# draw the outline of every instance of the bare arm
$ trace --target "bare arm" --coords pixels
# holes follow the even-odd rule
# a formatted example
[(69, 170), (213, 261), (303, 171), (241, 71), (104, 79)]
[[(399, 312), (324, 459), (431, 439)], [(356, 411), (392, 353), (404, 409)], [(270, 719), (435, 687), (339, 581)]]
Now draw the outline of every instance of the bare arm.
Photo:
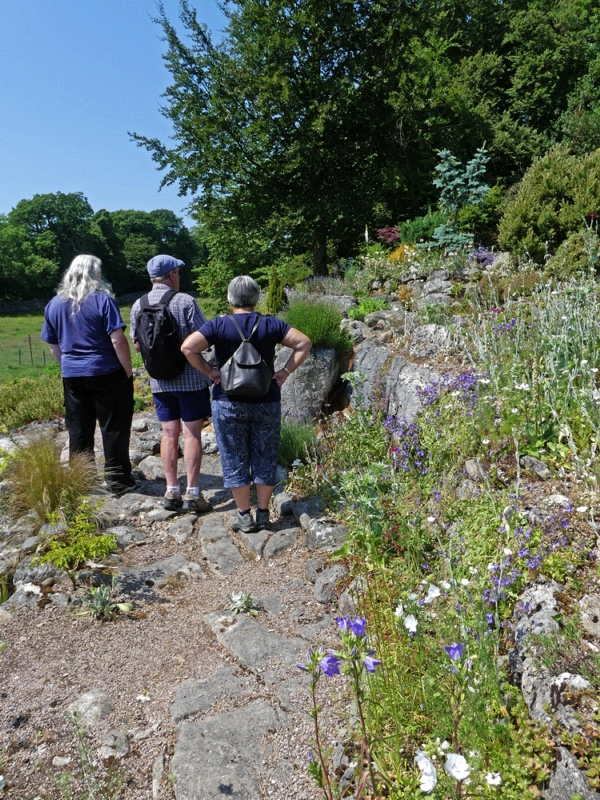
[(59, 365), (61, 364), (61, 359), (62, 353), (59, 344), (48, 344), (50, 350), (52, 355)]
[(311, 340), (304, 334), (295, 328), (291, 328), (281, 342), (285, 346), (291, 348), (293, 351), (285, 365), (284, 368), (275, 373), (274, 379), (278, 386), (281, 387), (289, 375), (293, 372), (304, 362), (308, 355), (312, 346)]
[(113, 331), (110, 335), (111, 341), (118, 359), (128, 378), (132, 376), (132, 371), (131, 354), (128, 342), (121, 327)]
[(199, 371), (208, 376), (214, 384), (220, 384), (220, 371), (211, 367), (201, 354), (210, 346), (205, 337), (200, 332), (195, 331), (186, 338), (181, 347), (181, 349), (189, 363)]

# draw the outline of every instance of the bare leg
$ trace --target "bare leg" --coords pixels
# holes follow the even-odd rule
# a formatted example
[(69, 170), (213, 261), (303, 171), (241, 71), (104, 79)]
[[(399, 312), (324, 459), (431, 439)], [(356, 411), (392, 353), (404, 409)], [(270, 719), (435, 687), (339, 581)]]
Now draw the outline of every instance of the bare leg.
[(198, 486), (202, 457), (201, 433), (203, 425), (203, 419), (189, 422), (182, 421), (184, 441), (184, 459), (187, 477), (187, 487), (194, 488)]
[(162, 422), (162, 438), (160, 450), (161, 458), (166, 480), (167, 486), (177, 486), (177, 464), (178, 458), (179, 436), (181, 424), (179, 419), (174, 421)]
[(240, 487), (235, 487), (231, 489), (235, 502), (239, 511), (247, 511), (250, 507), (250, 485)]
[(268, 486), (260, 484), (255, 484), (256, 487), (258, 507), (262, 509), (268, 509), (269, 502), (273, 492), (275, 486)]

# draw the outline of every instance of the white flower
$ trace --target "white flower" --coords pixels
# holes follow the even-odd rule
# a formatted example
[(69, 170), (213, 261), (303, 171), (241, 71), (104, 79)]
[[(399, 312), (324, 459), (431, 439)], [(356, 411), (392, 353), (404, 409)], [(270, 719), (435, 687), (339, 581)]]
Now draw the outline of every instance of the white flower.
[(446, 772), (452, 777), (458, 781), (462, 781), (468, 778), (470, 773), (470, 768), (466, 760), (461, 754), (451, 753), (447, 755), (445, 767)]
[(478, 382), (482, 384), (488, 384), (490, 383), (490, 379), (486, 378), (478, 378)]
[(586, 365), (588, 364), (588, 360), (586, 359), (582, 359), (580, 363), (582, 364), (580, 365)]
[(297, 459), (292, 462), (292, 468), (295, 468), (301, 465), (302, 463), (303, 462), (299, 459)]
[(591, 368), (590, 372), (596, 373), (598, 372), (598, 368)]
[(482, 444), (484, 445), (488, 445), (490, 442), (490, 440), (488, 439), (482, 439)]
[(510, 548), (506, 547), (507, 548), (504, 548), (503, 552), (506, 556), (510, 556), (512, 555), (512, 551)]
[(420, 789), (425, 793), (430, 793), (435, 787), (437, 783), (437, 771), (432, 761), (423, 750), (417, 750), (415, 756), (415, 761), (417, 766), (421, 773), (420, 780)]
[(407, 596), (409, 601), (413, 601), (417, 600), (418, 596), (417, 594), (413, 593)]
[(470, 574), (474, 575), (478, 574), (478, 572), (477, 568), (471, 567), (469, 567), (469, 570)]
[(518, 413), (519, 409), (515, 407), (514, 407), (511, 409), (512, 413), (516, 414)]
[(485, 778), (489, 786), (499, 786), (501, 783), (501, 775), (498, 773), (490, 772), (486, 774)]
[(136, 697), (136, 700), (142, 703), (150, 702), (151, 701), (151, 697), (149, 695), (145, 694), (141, 694)]
[(402, 617), (404, 613), (404, 609), (403, 604), (399, 603), (396, 608), (394, 613), (396, 617), (400, 618)]
[(494, 571), (496, 567), (495, 563), (489, 562), (487, 567), (488, 571)]
[(587, 506), (579, 506), (581, 507), (577, 507), (576, 510), (579, 513), (583, 513), (587, 512), (588, 508)]
[(429, 516), (427, 519), (428, 522), (430, 523), (434, 523), (436, 520), (435, 516)]
[(408, 614), (404, 620), (404, 624), (409, 633), (416, 634), (417, 626), (417, 621), (414, 615)]
[(441, 583), (440, 584), (443, 589), (447, 591), (451, 589), (451, 584), (447, 581), (441, 581)]
[(446, 750), (450, 747), (450, 743), (448, 741), (444, 740), (441, 744), (440, 747), (442, 750)]
[(427, 604), (431, 603), (442, 594), (440, 590), (436, 585), (432, 584), (428, 588), (428, 592), (426, 597), (423, 601)]
[(466, 586), (470, 585), (469, 584), (469, 580), (465, 578), (464, 577), (461, 581), (461, 585)]

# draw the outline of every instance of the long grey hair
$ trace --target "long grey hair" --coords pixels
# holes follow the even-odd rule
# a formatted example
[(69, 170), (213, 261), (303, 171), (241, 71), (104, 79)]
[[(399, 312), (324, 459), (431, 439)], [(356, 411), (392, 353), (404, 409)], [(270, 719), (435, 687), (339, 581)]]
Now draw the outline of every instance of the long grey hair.
[(82, 304), (89, 295), (96, 291), (101, 292), (114, 297), (110, 284), (102, 278), (101, 270), (102, 264), (101, 260), (91, 255), (78, 255), (72, 261), (62, 278), (57, 291), (57, 295), (72, 302), (72, 313), (74, 314), (78, 312)]

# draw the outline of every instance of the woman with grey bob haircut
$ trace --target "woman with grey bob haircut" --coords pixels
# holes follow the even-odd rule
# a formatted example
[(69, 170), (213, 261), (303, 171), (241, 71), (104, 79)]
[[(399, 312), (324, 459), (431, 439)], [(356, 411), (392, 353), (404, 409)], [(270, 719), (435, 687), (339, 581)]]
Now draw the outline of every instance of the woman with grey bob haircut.
[(93, 255), (79, 255), (74, 259), (62, 278), (56, 295), (46, 307), (41, 338), (48, 343), (52, 354), (60, 365), (63, 381), (66, 426), (69, 433), (69, 454), (84, 452), (93, 456), (95, 426), (98, 421), (101, 430), (105, 460), (104, 473), (108, 488), (117, 495), (130, 491), (137, 486), (132, 478), (129, 451), (130, 432), (133, 413), (133, 381), (130, 348), (124, 333), (125, 325), (108, 283), (102, 277), (100, 260)]
[[(274, 488), (280, 440), (281, 405), (281, 388), (291, 373), (300, 366), (309, 354), (311, 343), (309, 338), (277, 317), (259, 314), (254, 310), (260, 295), (259, 285), (249, 276), (238, 276), (229, 283), (227, 296), (233, 313), (215, 318), (190, 335), (183, 343), (182, 350), (191, 364), (210, 378), (213, 383), (212, 413), (217, 442), (220, 453), (225, 487), (231, 489), (238, 510), (230, 520), (231, 530), (249, 533), (270, 528), (269, 502)], [(220, 384), (220, 368), (235, 353), (241, 342), (240, 330), (244, 338), (249, 339), (268, 366), (272, 368), (276, 345), (281, 344), (292, 349), (285, 366), (274, 374), (268, 392), (263, 397), (227, 396)], [(200, 354), (213, 344), (219, 369), (213, 369)], [(258, 506), (255, 519), (250, 508), (250, 484), (255, 483)]]
[(234, 308), (255, 307), (260, 299), (260, 288), (256, 281), (249, 276), (238, 276), (231, 281), (228, 288), (227, 297), (229, 304)]

